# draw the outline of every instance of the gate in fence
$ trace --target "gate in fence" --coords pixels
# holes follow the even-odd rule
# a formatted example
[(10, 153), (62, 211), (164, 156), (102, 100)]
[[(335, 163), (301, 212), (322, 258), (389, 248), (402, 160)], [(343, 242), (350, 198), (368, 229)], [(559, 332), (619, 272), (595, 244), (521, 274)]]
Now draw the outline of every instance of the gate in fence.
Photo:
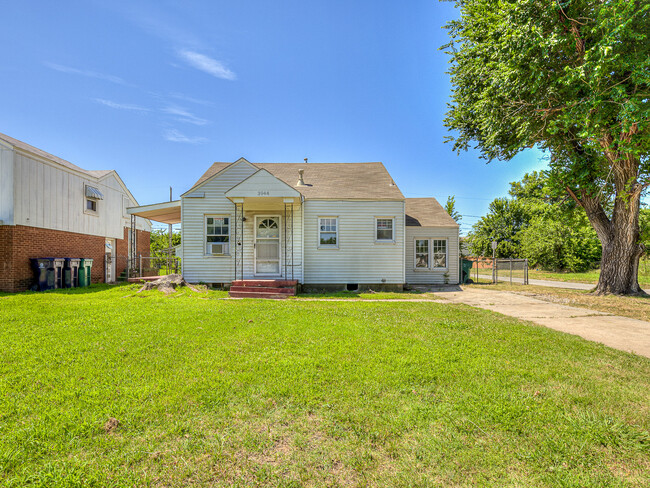
[(493, 266), (493, 283), (496, 283), (500, 281), (509, 281), (510, 284), (517, 283), (527, 285), (528, 283), (528, 259), (511, 259), (495, 259)]

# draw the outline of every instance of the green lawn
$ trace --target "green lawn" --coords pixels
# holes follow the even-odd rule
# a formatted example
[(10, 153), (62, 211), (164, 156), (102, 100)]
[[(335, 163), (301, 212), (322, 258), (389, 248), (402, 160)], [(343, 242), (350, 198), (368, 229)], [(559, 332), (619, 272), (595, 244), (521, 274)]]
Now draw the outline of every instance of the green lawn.
[(0, 296), (0, 485), (57, 487), (206, 486), (646, 486), (650, 475), (650, 360), (481, 310), (435, 302), (218, 300), (224, 292), (180, 293), (166, 297), (155, 291), (135, 295), (136, 285)]

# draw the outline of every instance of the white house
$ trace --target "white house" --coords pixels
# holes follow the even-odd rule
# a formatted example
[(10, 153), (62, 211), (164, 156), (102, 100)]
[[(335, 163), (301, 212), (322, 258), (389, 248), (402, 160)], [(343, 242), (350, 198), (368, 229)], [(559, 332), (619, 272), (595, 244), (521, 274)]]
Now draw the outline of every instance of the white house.
[(196, 183), (176, 201), (128, 209), (130, 213), (165, 223), (182, 223), (182, 273), (187, 281), (224, 284), (239, 280), (295, 280), (307, 289), (402, 289), (405, 284), (459, 283), (459, 227), (434, 198), (406, 199), (382, 163), (252, 163), (242, 158), (233, 163), (214, 163)]
[[(138, 204), (115, 170), (86, 170), (69, 162), (9, 136), (0, 133), (0, 291), (16, 292), (28, 289), (34, 281), (29, 258), (55, 257), (93, 258), (92, 281), (114, 281), (117, 271), (114, 259), (111, 266), (104, 268), (105, 255), (127, 255), (130, 242), (130, 218), (127, 208)], [(137, 219), (135, 246), (148, 255), (151, 223), (143, 219)]]

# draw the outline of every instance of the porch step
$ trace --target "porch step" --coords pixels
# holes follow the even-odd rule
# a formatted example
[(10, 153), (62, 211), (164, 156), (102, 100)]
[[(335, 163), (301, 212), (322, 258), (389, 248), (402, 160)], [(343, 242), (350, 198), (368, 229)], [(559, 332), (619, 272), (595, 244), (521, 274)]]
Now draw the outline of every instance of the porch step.
[(295, 295), (296, 291), (295, 287), (285, 287), (255, 286), (253, 287), (249, 286), (231, 285), (230, 290), (232, 292), (246, 292), (269, 293), (281, 293), (291, 295)]
[(273, 299), (285, 299), (292, 295), (286, 293), (272, 293), (266, 292), (244, 291), (230, 291), (229, 296), (233, 298), (250, 298)]
[(262, 287), (296, 287), (299, 281), (295, 280), (289, 280), (259, 279), (257, 280), (237, 280), (232, 282), (230, 286)]
[(229, 297), (240, 298), (268, 298), (279, 299), (286, 298), (290, 296), (295, 296), (297, 291), (297, 280), (238, 280), (232, 282), (229, 293)]

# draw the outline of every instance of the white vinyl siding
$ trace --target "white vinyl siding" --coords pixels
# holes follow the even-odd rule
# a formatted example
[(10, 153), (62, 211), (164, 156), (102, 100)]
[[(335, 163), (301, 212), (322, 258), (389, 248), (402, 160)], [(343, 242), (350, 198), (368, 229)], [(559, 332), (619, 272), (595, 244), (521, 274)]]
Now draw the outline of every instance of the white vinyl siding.
[[(13, 154), (13, 224), (57, 230), (117, 239), (124, 239), (124, 226), (130, 226), (130, 219), (123, 216), (123, 198), (128, 198), (126, 192), (113, 174), (97, 179), (60, 166), (55, 163), (26, 154), (16, 150), (10, 150)], [(104, 199), (97, 202), (97, 212), (88, 211), (84, 188), (88, 185), (96, 188), (104, 195)], [(142, 218), (136, 218), (137, 229), (151, 231), (151, 225)], [(8, 151), (4, 149), (0, 152), (5, 158)], [(3, 167), (2, 179), (6, 174)]]
[(0, 142), (0, 220), (5, 225), (12, 225), (14, 222), (14, 153), (12, 149), (5, 146)]
[[(230, 165), (191, 194), (204, 194), (202, 198), (181, 197), (182, 230), (182, 264), (184, 277), (190, 282), (221, 283), (231, 282), (235, 275), (235, 251), (234, 246), (238, 246), (237, 251), (242, 253), (243, 257), (244, 278), (249, 279), (254, 278), (254, 237), (255, 215), (279, 215), (282, 234), (284, 236), (284, 204), (277, 202), (271, 207), (253, 209), (244, 204), (243, 238), (238, 237), (235, 242), (236, 223), (234, 219), (235, 205), (225, 196), (225, 192), (241, 182), (258, 170), (244, 161)], [(208, 214), (229, 217), (230, 230), (230, 255), (215, 257), (205, 255), (206, 239), (205, 218)], [(294, 238), (293, 243), (294, 265), (294, 279), (302, 281), (301, 270), (301, 205), (294, 205)], [(280, 241), (281, 273), (285, 273), (284, 261), (285, 257), (284, 239)], [(291, 277), (290, 268), (286, 274)]]
[[(404, 282), (404, 201), (366, 201), (344, 200), (339, 201), (317, 200), (307, 200), (304, 204), (304, 220), (305, 232), (304, 239), (305, 283), (320, 284), (340, 284), (345, 283), (378, 284), (382, 283), (395, 284)], [(338, 215), (338, 252), (333, 252), (329, 249), (319, 248), (319, 216)], [(376, 237), (376, 217), (392, 216), (393, 222), (393, 242), (377, 242)]]
[[(406, 249), (406, 284), (444, 284), (446, 279), (449, 284), (458, 284), (459, 265), (458, 228), (448, 227), (406, 227), (406, 238), (407, 242)], [(417, 266), (418, 262), (416, 248), (419, 241), (426, 241), (428, 249), (428, 266)], [(443, 255), (446, 262), (446, 267), (436, 267), (436, 258), (440, 264)], [(445, 242), (446, 254), (442, 254), (442, 245), (440, 241)], [(424, 250), (425, 246), (418, 246), (419, 250)]]

